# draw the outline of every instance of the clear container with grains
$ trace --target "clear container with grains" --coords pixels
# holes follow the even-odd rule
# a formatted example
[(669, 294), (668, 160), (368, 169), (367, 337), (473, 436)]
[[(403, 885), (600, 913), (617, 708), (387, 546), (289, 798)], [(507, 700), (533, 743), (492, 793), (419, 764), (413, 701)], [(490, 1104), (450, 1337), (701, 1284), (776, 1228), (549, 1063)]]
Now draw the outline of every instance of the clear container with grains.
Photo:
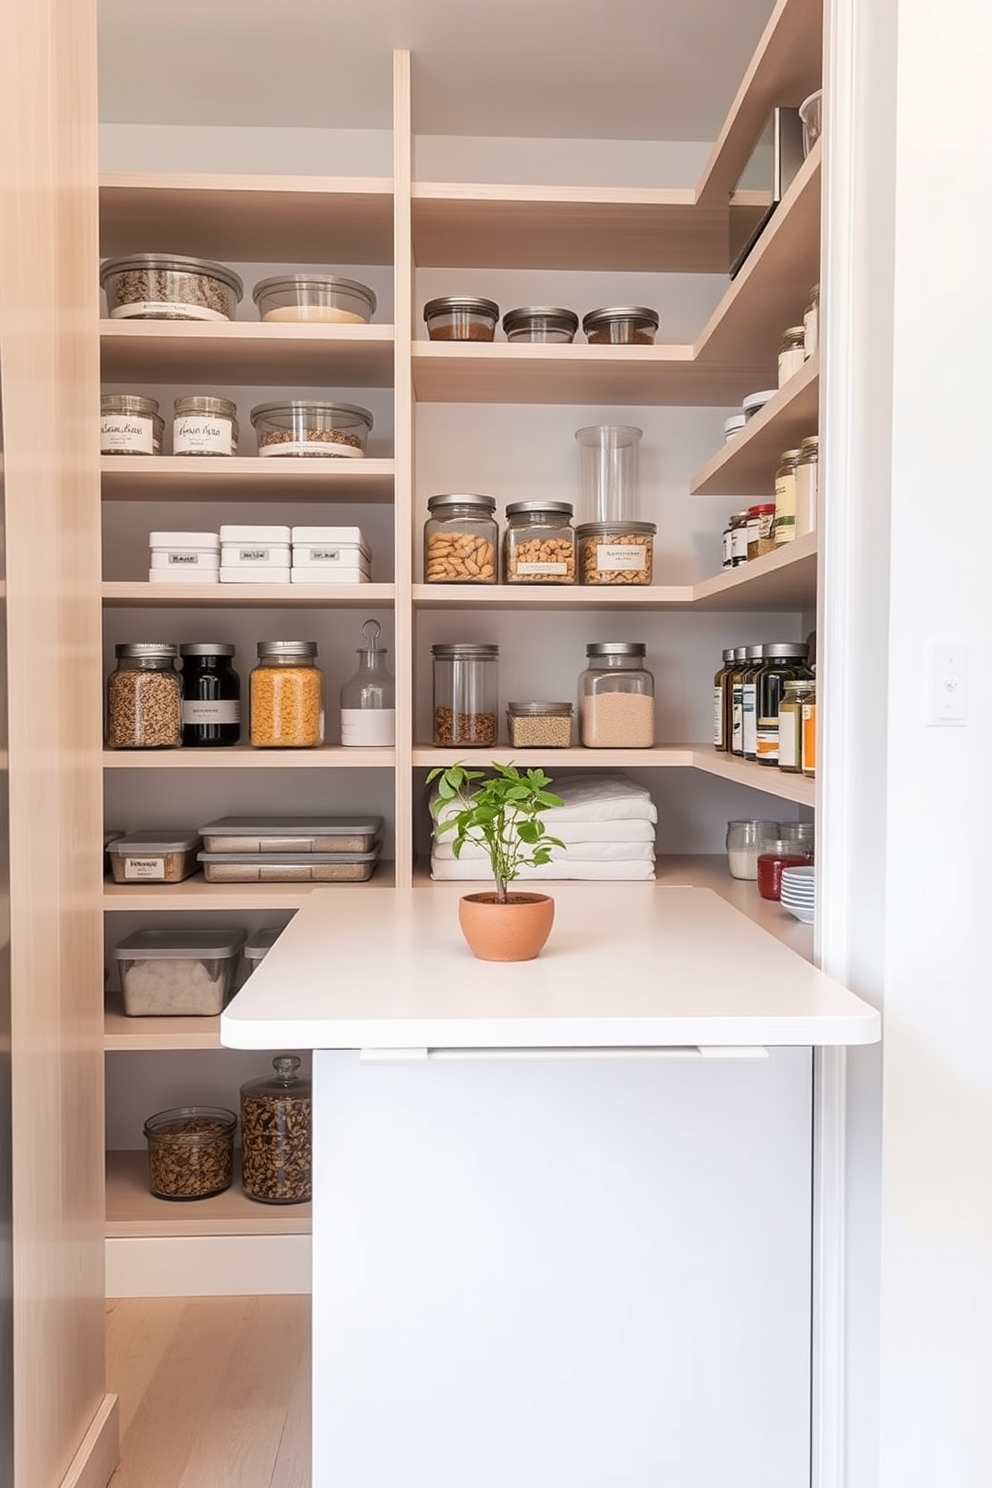
[(498, 526), (495, 516), (496, 500), (488, 495), (451, 493), (431, 496), (428, 500), (428, 515), (424, 530), (424, 570), (426, 583), (473, 583), (496, 584), (498, 575)]
[(773, 820), (761, 819), (736, 819), (727, 822), (726, 844), (729, 873), (737, 879), (752, 881), (757, 880), (757, 860), (766, 842), (777, 839), (779, 832), (779, 823)]
[(369, 323), (378, 303), (374, 291), (359, 281), (332, 275), (293, 273), (287, 275), (270, 277), (258, 282), (253, 288), (253, 298), (263, 322), (361, 324)]
[(172, 432), (172, 453), (181, 456), (232, 456), (236, 454), (239, 435), (236, 404), (228, 399), (210, 395), (186, 395), (175, 399)]
[(579, 680), (579, 723), (580, 743), (586, 748), (648, 748), (654, 745), (654, 677), (645, 665), (646, 645), (639, 642), (599, 642), (586, 645), (588, 665)]
[(232, 320), (244, 292), (240, 276), (223, 265), (208, 260), (185, 256), (142, 253), (107, 259), (100, 268), (100, 282), (106, 293), (110, 318), (169, 319), (215, 321)]
[(159, 403), (156, 399), (136, 394), (102, 394), (101, 399), (100, 438), (100, 455), (161, 455), (164, 423), (159, 413)]
[(498, 741), (498, 645), (486, 643), (440, 643), (432, 646), (433, 678), (433, 718), (432, 743), (439, 746), (490, 747)]
[(497, 303), (485, 298), (473, 296), (449, 296), (432, 299), (425, 304), (423, 314), (430, 340), (492, 342), (501, 312)]
[(282, 456), (362, 458), (365, 454), (368, 436), (374, 423), (369, 410), (349, 404), (303, 400), (291, 400), (286, 402), (273, 402), (255, 406), (249, 415), (256, 433), (259, 455), (263, 457)]
[(112, 876), (115, 883), (175, 883), (183, 881), (196, 871), (197, 856), (202, 840), (198, 832), (184, 829), (169, 830), (141, 829), (118, 837), (107, 845), (106, 852), (110, 859)]
[(115, 946), (113, 956), (119, 969), (125, 1014), (129, 1016), (212, 1016), (221, 1012), (233, 987), (239, 953), (246, 936), (243, 931), (154, 930), (134, 931)]
[(294, 1055), (278, 1055), (272, 1061), (274, 1073), (242, 1084), (240, 1094), (242, 1184), (246, 1195), (253, 1200), (274, 1204), (303, 1202), (311, 1197), (312, 1102), (310, 1078), (300, 1074), (301, 1059)]
[(276, 853), (250, 852), (216, 854), (202, 850), (198, 855), (206, 883), (281, 882), (306, 883), (363, 882), (372, 876), (380, 854), (379, 844), (364, 853), (280, 852)]
[(582, 328), (590, 344), (652, 345), (659, 325), (658, 313), (652, 308), (636, 306), (611, 306), (594, 309), (585, 315), (582, 322)]
[(156, 1113), (145, 1121), (143, 1130), (147, 1141), (150, 1192), (155, 1196), (173, 1200), (189, 1200), (205, 1198), (230, 1188), (233, 1176), (233, 1154), (237, 1115), (226, 1108), (196, 1105), (173, 1108)]
[(653, 542), (657, 527), (651, 522), (592, 522), (579, 525), (576, 530), (579, 564), (579, 583), (585, 585), (651, 585), (653, 578)]
[(551, 344), (564, 344), (573, 342), (579, 323), (576, 313), (566, 308), (546, 306), (524, 306), (508, 312), (502, 318), (502, 327), (508, 341)]
[(115, 645), (116, 667), (108, 679), (107, 698), (107, 746), (114, 749), (176, 748), (182, 744), (182, 680), (176, 667), (177, 647), (170, 643), (136, 642)]
[(515, 748), (528, 747), (566, 748), (571, 745), (573, 706), (568, 702), (542, 701), (512, 701), (507, 704), (507, 721), (510, 745)]
[(322, 673), (316, 664), (317, 646), (315, 641), (276, 640), (257, 642), (258, 663), (250, 674), (250, 742), (254, 747), (271, 748), (313, 747), (322, 744), (324, 735), (323, 684)]
[(503, 581), (509, 583), (575, 584), (575, 535), (571, 523), (573, 509), (570, 503), (555, 501), (525, 501), (507, 505), (505, 511), (506, 523), (503, 539)]

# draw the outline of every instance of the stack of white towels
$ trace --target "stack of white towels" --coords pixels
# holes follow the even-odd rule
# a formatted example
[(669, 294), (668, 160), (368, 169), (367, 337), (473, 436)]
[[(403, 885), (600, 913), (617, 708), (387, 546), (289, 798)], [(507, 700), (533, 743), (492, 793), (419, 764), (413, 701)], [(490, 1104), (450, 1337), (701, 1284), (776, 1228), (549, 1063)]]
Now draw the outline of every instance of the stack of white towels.
[[(547, 833), (566, 845), (552, 850), (552, 860), (544, 866), (522, 868), (520, 880), (653, 880), (655, 873), (655, 830), (658, 812), (647, 790), (622, 773), (556, 778), (550, 789), (562, 798), (563, 806), (551, 808), (542, 816)], [(432, 838), (431, 875), (434, 880), (483, 880), (489, 877), (489, 864), (483, 847), (466, 842), (459, 859), (454, 856), (451, 832)], [(440, 820), (458, 813), (457, 801), (441, 809)]]

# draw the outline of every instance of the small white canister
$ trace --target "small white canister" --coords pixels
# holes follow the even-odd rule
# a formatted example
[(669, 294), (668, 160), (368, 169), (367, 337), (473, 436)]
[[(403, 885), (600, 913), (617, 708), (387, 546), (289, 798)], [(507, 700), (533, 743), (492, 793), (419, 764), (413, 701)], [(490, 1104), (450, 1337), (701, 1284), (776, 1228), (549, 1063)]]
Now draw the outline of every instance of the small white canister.
[(291, 557), (291, 529), (287, 525), (227, 524), (220, 527), (221, 562), (220, 571), (220, 583), (290, 583)]
[(292, 528), (292, 583), (369, 582), (371, 565), (370, 548), (360, 528), (356, 526), (326, 527), (297, 526)]
[(153, 583), (217, 583), (219, 579), (220, 555), (220, 538), (215, 532), (154, 531), (150, 533), (150, 558), (149, 581)]

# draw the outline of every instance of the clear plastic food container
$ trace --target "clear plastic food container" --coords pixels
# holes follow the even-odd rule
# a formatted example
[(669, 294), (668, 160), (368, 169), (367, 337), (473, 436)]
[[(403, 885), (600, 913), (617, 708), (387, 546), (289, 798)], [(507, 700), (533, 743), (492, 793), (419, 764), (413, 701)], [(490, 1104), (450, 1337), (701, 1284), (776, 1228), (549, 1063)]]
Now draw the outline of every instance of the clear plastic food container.
[(571, 522), (573, 508), (570, 503), (555, 501), (525, 501), (507, 505), (503, 547), (503, 579), (505, 583), (575, 584), (575, 537)]
[(498, 526), (495, 516), (496, 499), (486, 495), (469, 493), (435, 494), (428, 499), (428, 515), (424, 529), (424, 570), (426, 583), (459, 583), (496, 584), (498, 576)]
[(128, 936), (114, 948), (113, 957), (119, 968), (125, 1013), (130, 1016), (207, 1016), (220, 1014), (233, 988), (238, 955), (245, 938), (242, 931), (156, 930), (138, 931)]
[(553, 343), (558, 344), (571, 343), (577, 331), (579, 322), (576, 313), (566, 308), (546, 306), (525, 306), (509, 311), (503, 316), (502, 327), (509, 342)]
[(150, 1192), (159, 1197), (174, 1200), (190, 1200), (204, 1198), (226, 1190), (232, 1182), (234, 1136), (238, 1119), (235, 1113), (225, 1108), (209, 1106), (186, 1106), (157, 1112), (143, 1123), (148, 1149)]
[(100, 451), (102, 455), (161, 455), (165, 420), (160, 417), (158, 400), (138, 394), (103, 394), (101, 398)]
[(371, 877), (379, 856), (379, 847), (365, 853), (257, 853), (247, 852), (224, 854), (202, 852), (198, 855), (207, 882), (229, 883), (236, 882), (354, 882), (367, 880)]
[(250, 418), (256, 432), (259, 456), (349, 457), (358, 458), (365, 456), (368, 435), (373, 427), (373, 418), (369, 410), (349, 404), (300, 400), (259, 404), (251, 410)]
[(651, 308), (635, 306), (613, 306), (599, 308), (587, 313), (582, 321), (582, 329), (591, 344), (653, 344), (659, 323), (658, 313)]
[(176, 831), (144, 830), (127, 834), (109, 843), (106, 850), (110, 857), (113, 880), (117, 883), (179, 883), (196, 871), (196, 855), (201, 845), (201, 838), (196, 831)]
[(472, 296), (450, 296), (430, 300), (425, 304), (423, 314), (427, 327), (429, 340), (493, 342), (500, 313), (498, 304), (488, 299)]
[(570, 702), (538, 701), (511, 702), (507, 706), (507, 721), (510, 746), (515, 748), (526, 747), (567, 748), (571, 745), (573, 706)]
[(204, 849), (208, 853), (243, 853), (247, 852), (290, 853), (367, 852), (374, 847), (383, 825), (381, 816), (357, 816), (267, 817), (227, 816), (208, 823), (200, 828)]
[(579, 582), (583, 585), (633, 584), (650, 585), (653, 580), (653, 542), (656, 529), (655, 524), (644, 522), (595, 522), (580, 525), (576, 530), (579, 562)]
[(243, 947), (243, 957), (245, 978), (251, 974), (261, 962), (283, 932), (283, 927), (266, 927), (249, 936)]
[(236, 404), (230, 400), (219, 396), (194, 394), (175, 398), (172, 431), (172, 453), (178, 456), (232, 456), (236, 454), (239, 436)]
[(375, 311), (377, 302), (374, 291), (366, 285), (348, 278), (330, 275), (297, 273), (267, 278), (255, 284), (253, 298), (262, 320), (267, 322), (368, 323)]
[(100, 268), (100, 282), (106, 293), (110, 318), (140, 318), (217, 321), (232, 320), (243, 293), (243, 285), (239, 276), (225, 266), (208, 260), (176, 255), (142, 253), (107, 259)]

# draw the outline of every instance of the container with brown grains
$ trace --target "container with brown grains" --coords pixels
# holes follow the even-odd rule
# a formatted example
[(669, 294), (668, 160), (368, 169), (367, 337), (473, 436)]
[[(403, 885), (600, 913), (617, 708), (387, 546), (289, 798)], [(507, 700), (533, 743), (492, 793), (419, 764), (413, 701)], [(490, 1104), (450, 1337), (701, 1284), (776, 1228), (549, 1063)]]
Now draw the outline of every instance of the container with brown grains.
[(115, 645), (116, 667), (108, 679), (107, 700), (107, 744), (111, 749), (174, 748), (182, 744), (182, 680), (176, 667), (177, 647), (170, 643), (135, 642)]
[(150, 1191), (154, 1196), (174, 1200), (189, 1200), (205, 1198), (230, 1188), (233, 1175), (233, 1144), (237, 1121), (237, 1114), (225, 1108), (209, 1106), (187, 1106), (161, 1111), (148, 1118), (144, 1124), (144, 1133), (147, 1139)]
[(432, 741), (435, 746), (484, 747), (495, 745), (498, 734), (498, 646), (493, 643), (440, 643), (432, 646), (433, 670), (433, 722)]
[(242, 1084), (240, 1095), (242, 1145), (242, 1183), (246, 1196), (257, 1201), (276, 1204), (303, 1202), (311, 1197), (311, 1081), (299, 1073), (301, 1059), (294, 1055), (279, 1055), (272, 1060), (274, 1074)]
[(100, 282), (106, 293), (110, 318), (167, 319), (216, 321), (232, 320), (244, 292), (240, 276), (221, 264), (189, 256), (140, 253), (107, 259), (100, 269)]
[(257, 436), (258, 454), (262, 457), (330, 457), (361, 458), (366, 454), (367, 439), (373, 425), (372, 414), (366, 409), (349, 404), (295, 399), (258, 405), (251, 409), (250, 417)]
[(323, 743), (324, 727), (322, 674), (316, 664), (317, 646), (315, 641), (263, 641), (257, 643), (258, 663), (250, 675), (250, 741), (254, 747), (312, 747)]
[(583, 317), (582, 328), (590, 344), (653, 344), (659, 323), (658, 313), (651, 308), (636, 306), (613, 306), (599, 308), (589, 312)]
[(579, 582), (584, 585), (650, 585), (653, 581), (653, 542), (656, 528), (654, 523), (630, 521), (626, 522), (595, 522), (582, 524), (577, 529)]
[(437, 341), (493, 341), (500, 313), (498, 304), (485, 298), (474, 296), (448, 296), (430, 300), (425, 304), (423, 313), (429, 339)]

